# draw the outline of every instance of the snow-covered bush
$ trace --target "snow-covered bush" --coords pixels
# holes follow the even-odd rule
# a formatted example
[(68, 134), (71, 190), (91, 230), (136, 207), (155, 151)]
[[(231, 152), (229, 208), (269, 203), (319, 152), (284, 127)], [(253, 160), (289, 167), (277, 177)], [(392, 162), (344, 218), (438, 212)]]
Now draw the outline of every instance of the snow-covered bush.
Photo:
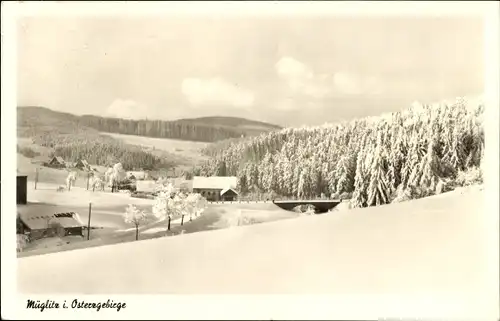
[(436, 186), (436, 195), (438, 195), (444, 192), (445, 184), (443, 180), (439, 180)]
[(28, 244), (28, 236), (23, 234), (16, 234), (17, 240), (17, 252), (21, 252), (25, 249)]
[(404, 202), (413, 199), (411, 188), (405, 188), (402, 186), (400, 186), (393, 194), (392, 201), (390, 202), (395, 203)]
[(207, 201), (201, 194), (197, 193), (191, 193), (186, 196), (185, 201), (186, 203), (183, 210), (182, 211), (181, 215), (186, 215), (188, 216), (190, 221), (194, 218), (192, 217), (197, 217), (201, 215), (205, 210), (207, 206), (208, 202)]
[(257, 224), (258, 222), (255, 218), (251, 217), (242, 216), (238, 224), (239, 226), (243, 226)]
[(352, 193), (345, 192), (341, 194), (339, 198), (341, 199), (339, 200), (348, 200), (352, 198)]
[(467, 186), (479, 184), (483, 183), (483, 178), (482, 171), (480, 167), (473, 167), (463, 171), (459, 171), (456, 178), (455, 183), (459, 186)]
[(349, 210), (353, 208), (353, 206), (350, 200), (346, 200), (348, 201), (343, 201), (339, 204), (330, 210), (329, 211), (329, 212), (342, 211)]
[(299, 213), (306, 215), (310, 215), (315, 214), (315, 208), (314, 206), (310, 204), (305, 204), (307, 205), (299, 205), (294, 208), (293, 211)]

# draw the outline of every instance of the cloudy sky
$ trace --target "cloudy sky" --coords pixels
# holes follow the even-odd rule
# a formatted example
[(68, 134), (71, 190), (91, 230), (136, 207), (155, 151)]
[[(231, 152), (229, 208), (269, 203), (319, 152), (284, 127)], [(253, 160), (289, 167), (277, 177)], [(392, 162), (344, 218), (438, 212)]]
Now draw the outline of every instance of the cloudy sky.
[(481, 19), (461, 18), (397, 18), (285, 17), (275, 18), (266, 17), (211, 18), (203, 17), (155, 18), (24, 18), (19, 22), (18, 39), (18, 104), (43, 106), (77, 114), (91, 114), (129, 118), (168, 119), (187, 118), (216, 115), (245, 117), (288, 126), (318, 124), (403, 109), (416, 100), (426, 102), (463, 95), (475, 95), (483, 92), (483, 28)]

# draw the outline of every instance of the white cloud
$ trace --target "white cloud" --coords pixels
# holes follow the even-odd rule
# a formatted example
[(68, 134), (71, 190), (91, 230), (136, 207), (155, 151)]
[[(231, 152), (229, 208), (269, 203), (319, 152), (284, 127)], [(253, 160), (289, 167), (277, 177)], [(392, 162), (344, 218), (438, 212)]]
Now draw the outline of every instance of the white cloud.
[(276, 64), (276, 69), (279, 75), (286, 77), (291, 78), (291, 80), (299, 80), (300, 78), (305, 79), (311, 79), (314, 77), (313, 73), (308, 66), (297, 60), (293, 58), (289, 57), (282, 57)]
[(148, 111), (146, 106), (137, 102), (133, 100), (127, 99), (115, 99), (109, 106), (106, 111), (107, 115), (111, 117), (114, 117), (128, 119), (144, 119)]
[(308, 66), (297, 60), (291, 57), (283, 57), (276, 63), (275, 67), (278, 74), (283, 80), (285, 80), (292, 91), (317, 98), (321, 98), (329, 94), (332, 88), (328, 81), (328, 76), (324, 75), (316, 76), (312, 70)]
[(339, 71), (333, 74), (315, 74), (313, 70), (305, 64), (291, 57), (283, 57), (276, 63), (275, 68), (278, 76), (285, 81), (293, 92), (306, 95), (315, 98), (323, 98), (329, 95), (338, 94), (347, 94), (351, 95), (358, 94), (377, 94), (381, 93), (382, 89), (380, 81), (374, 76), (363, 77), (354, 73)]
[(203, 79), (195, 78), (188, 78), (183, 80), (182, 85), (182, 92), (193, 106), (200, 106), (208, 104), (228, 104), (237, 107), (245, 108), (253, 105), (255, 98), (252, 92), (246, 89), (241, 88), (220, 78)]

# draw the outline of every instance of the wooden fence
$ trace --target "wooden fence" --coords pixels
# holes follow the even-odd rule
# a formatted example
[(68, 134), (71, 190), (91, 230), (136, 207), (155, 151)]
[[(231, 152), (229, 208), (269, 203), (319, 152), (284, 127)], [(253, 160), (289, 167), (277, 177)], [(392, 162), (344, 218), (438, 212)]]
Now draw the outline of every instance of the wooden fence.
[[(333, 201), (338, 199), (336, 199), (325, 197), (316, 197), (300, 198), (280, 197), (270, 198), (248, 197), (240, 197), (233, 201), (222, 201), (224, 200), (216, 201), (208, 201), (208, 203), (213, 204), (217, 204), (250, 203), (273, 203), (273, 201), (294, 201), (309, 200), (307, 201), (323, 200), (327, 201), (329, 200)], [(341, 201), (346, 201), (349, 199), (340, 199)]]

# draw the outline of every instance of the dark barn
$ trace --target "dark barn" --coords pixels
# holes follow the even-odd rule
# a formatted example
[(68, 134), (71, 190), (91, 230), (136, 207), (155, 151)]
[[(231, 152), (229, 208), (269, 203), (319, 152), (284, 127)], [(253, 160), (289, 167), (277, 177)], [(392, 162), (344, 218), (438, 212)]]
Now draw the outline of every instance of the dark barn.
[(66, 164), (63, 158), (59, 156), (54, 156), (51, 161), (48, 163), (48, 167), (57, 168), (65, 168), (66, 166)]
[(17, 186), (16, 184), (17, 192), (16, 198), (17, 200), (17, 204), (27, 204), (27, 176), (25, 175), (17, 175)]

